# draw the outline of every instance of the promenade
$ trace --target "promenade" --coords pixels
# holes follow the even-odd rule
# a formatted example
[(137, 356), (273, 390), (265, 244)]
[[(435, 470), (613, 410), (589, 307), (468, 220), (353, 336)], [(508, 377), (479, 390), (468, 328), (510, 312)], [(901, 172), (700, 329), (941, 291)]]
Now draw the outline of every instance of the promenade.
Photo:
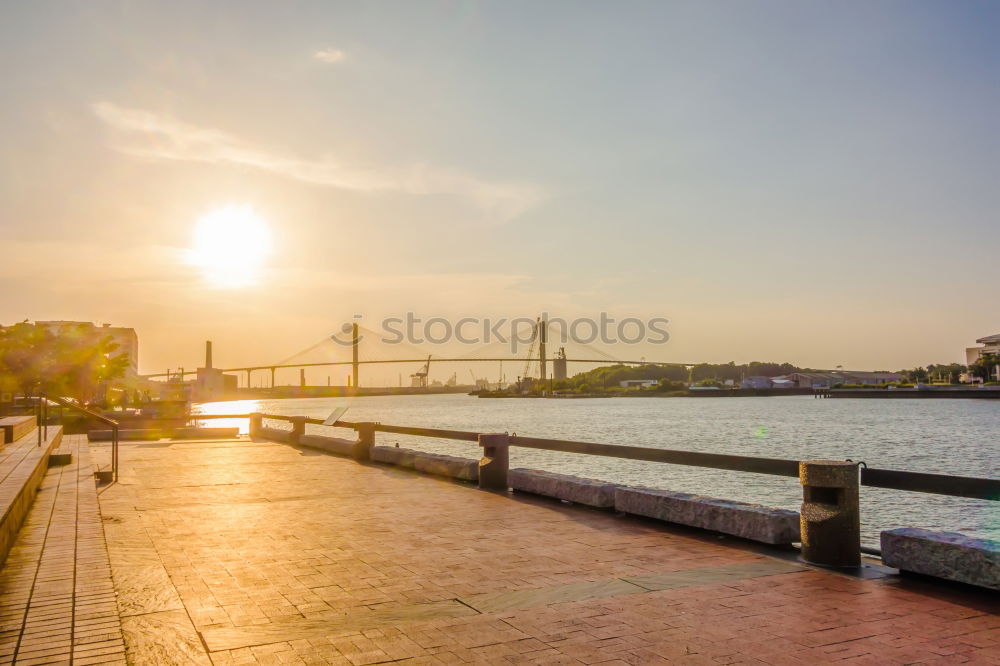
[(95, 490), (81, 470), (108, 448), (68, 435), (62, 447), (74, 450), (74, 467), (51, 468), (0, 577), (1, 660), (29, 663), (242, 664), (246, 663), (717, 664), (815, 664), (843, 660), (849, 664), (1000, 664), (1000, 606), (985, 591), (887, 575), (871, 566), (866, 580), (803, 566), (789, 552), (524, 495), (495, 494), (459, 483), (266, 441), (122, 442), (120, 482)]

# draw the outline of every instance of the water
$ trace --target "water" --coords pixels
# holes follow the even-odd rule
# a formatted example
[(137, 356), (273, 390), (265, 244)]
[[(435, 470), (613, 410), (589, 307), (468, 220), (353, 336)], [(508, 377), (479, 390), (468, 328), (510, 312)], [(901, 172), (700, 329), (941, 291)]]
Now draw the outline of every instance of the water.
[[(485, 432), (515, 432), (522, 435), (707, 452), (794, 459), (862, 459), (871, 467), (995, 478), (1000, 474), (1000, 402), (973, 400), (817, 400), (809, 396), (737, 398), (478, 399), (469, 395), (442, 395), (370, 397), (342, 399), (265, 400), (208, 403), (198, 406), (205, 413), (247, 413), (252, 411), (325, 418), (335, 406), (350, 405), (346, 420)], [(511, 449), (511, 464), (615, 482), (694, 493), (797, 510), (801, 501), (801, 487), (793, 478), (515, 448)], [(1000, 539), (1000, 503), (862, 487), (862, 537), (866, 545), (877, 545), (879, 530), (911, 527), (960, 532), (970, 536)], [(474, 443), (377, 433), (376, 443), (477, 458), (480, 450)], [(309, 425), (309, 432), (347, 436), (348, 431)], [(214, 424), (248, 426), (245, 420)]]

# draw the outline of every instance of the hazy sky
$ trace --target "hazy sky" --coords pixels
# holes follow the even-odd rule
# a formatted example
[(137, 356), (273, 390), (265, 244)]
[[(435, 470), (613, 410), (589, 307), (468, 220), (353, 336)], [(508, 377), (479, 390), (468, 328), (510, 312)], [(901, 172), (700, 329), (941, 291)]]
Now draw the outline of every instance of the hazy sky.
[[(143, 371), (198, 364), (203, 339), (213, 338), (219, 365), (277, 362), (310, 345), (358, 313), (369, 323), (410, 310), (425, 316), (596, 316), (598, 312), (671, 319), (669, 344), (613, 353), (676, 361), (782, 360), (815, 367), (890, 368), (960, 360), (975, 338), (999, 332), (1000, 3), (936, 2), (130, 2), (10, 2), (0, 7), (0, 263), (2, 324), (27, 318), (106, 321), (138, 328)], [(233, 205), (251, 207), (269, 226), (274, 248), (252, 286), (219, 286), (188, 260), (198, 218)]]

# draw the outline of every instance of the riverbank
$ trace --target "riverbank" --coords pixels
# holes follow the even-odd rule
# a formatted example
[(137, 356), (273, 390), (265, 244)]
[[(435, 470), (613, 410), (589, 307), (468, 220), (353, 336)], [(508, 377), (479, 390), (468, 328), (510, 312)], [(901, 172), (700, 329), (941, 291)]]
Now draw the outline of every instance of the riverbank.
[(878, 388), (866, 389), (824, 389), (802, 388), (776, 389), (690, 389), (679, 391), (627, 390), (596, 393), (539, 393), (489, 392), (471, 393), (481, 398), (535, 398), (558, 399), (595, 398), (668, 398), (689, 397), (698, 398), (812, 396), (827, 398), (896, 399), (955, 399), (1000, 400), (1000, 388), (935, 388), (887, 389)]

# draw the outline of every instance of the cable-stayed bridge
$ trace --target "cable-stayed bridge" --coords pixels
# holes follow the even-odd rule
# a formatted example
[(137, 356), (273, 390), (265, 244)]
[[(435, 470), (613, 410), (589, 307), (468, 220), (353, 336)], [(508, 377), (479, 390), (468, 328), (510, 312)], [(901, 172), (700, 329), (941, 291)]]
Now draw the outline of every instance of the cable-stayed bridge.
[[(566, 368), (568, 363), (584, 364), (665, 365), (689, 367), (696, 364), (673, 361), (618, 358), (590, 344), (575, 340), (563, 341), (556, 354), (552, 355), (544, 323), (539, 319), (525, 344), (528, 350), (520, 353), (505, 340), (482, 346), (467, 354), (455, 356), (442, 356), (402, 341), (378, 344), (378, 333), (357, 324), (352, 325), (350, 337), (345, 340), (335, 335), (328, 336), (278, 362), (223, 368), (212, 368), (211, 343), (207, 343), (205, 367), (224, 373), (245, 376), (246, 386), (250, 387), (252, 372), (270, 372), (270, 386), (274, 387), (276, 370), (351, 366), (348, 386), (361, 387), (361, 365), (416, 364), (421, 367), (410, 377), (426, 379), (430, 364), (500, 363), (503, 378), (502, 364), (509, 364), (517, 378), (559, 379), (567, 377)], [(146, 379), (161, 378), (179, 378), (182, 382), (186, 375), (195, 375), (193, 370), (181, 369), (143, 375)], [(344, 358), (349, 350), (351, 358)]]

